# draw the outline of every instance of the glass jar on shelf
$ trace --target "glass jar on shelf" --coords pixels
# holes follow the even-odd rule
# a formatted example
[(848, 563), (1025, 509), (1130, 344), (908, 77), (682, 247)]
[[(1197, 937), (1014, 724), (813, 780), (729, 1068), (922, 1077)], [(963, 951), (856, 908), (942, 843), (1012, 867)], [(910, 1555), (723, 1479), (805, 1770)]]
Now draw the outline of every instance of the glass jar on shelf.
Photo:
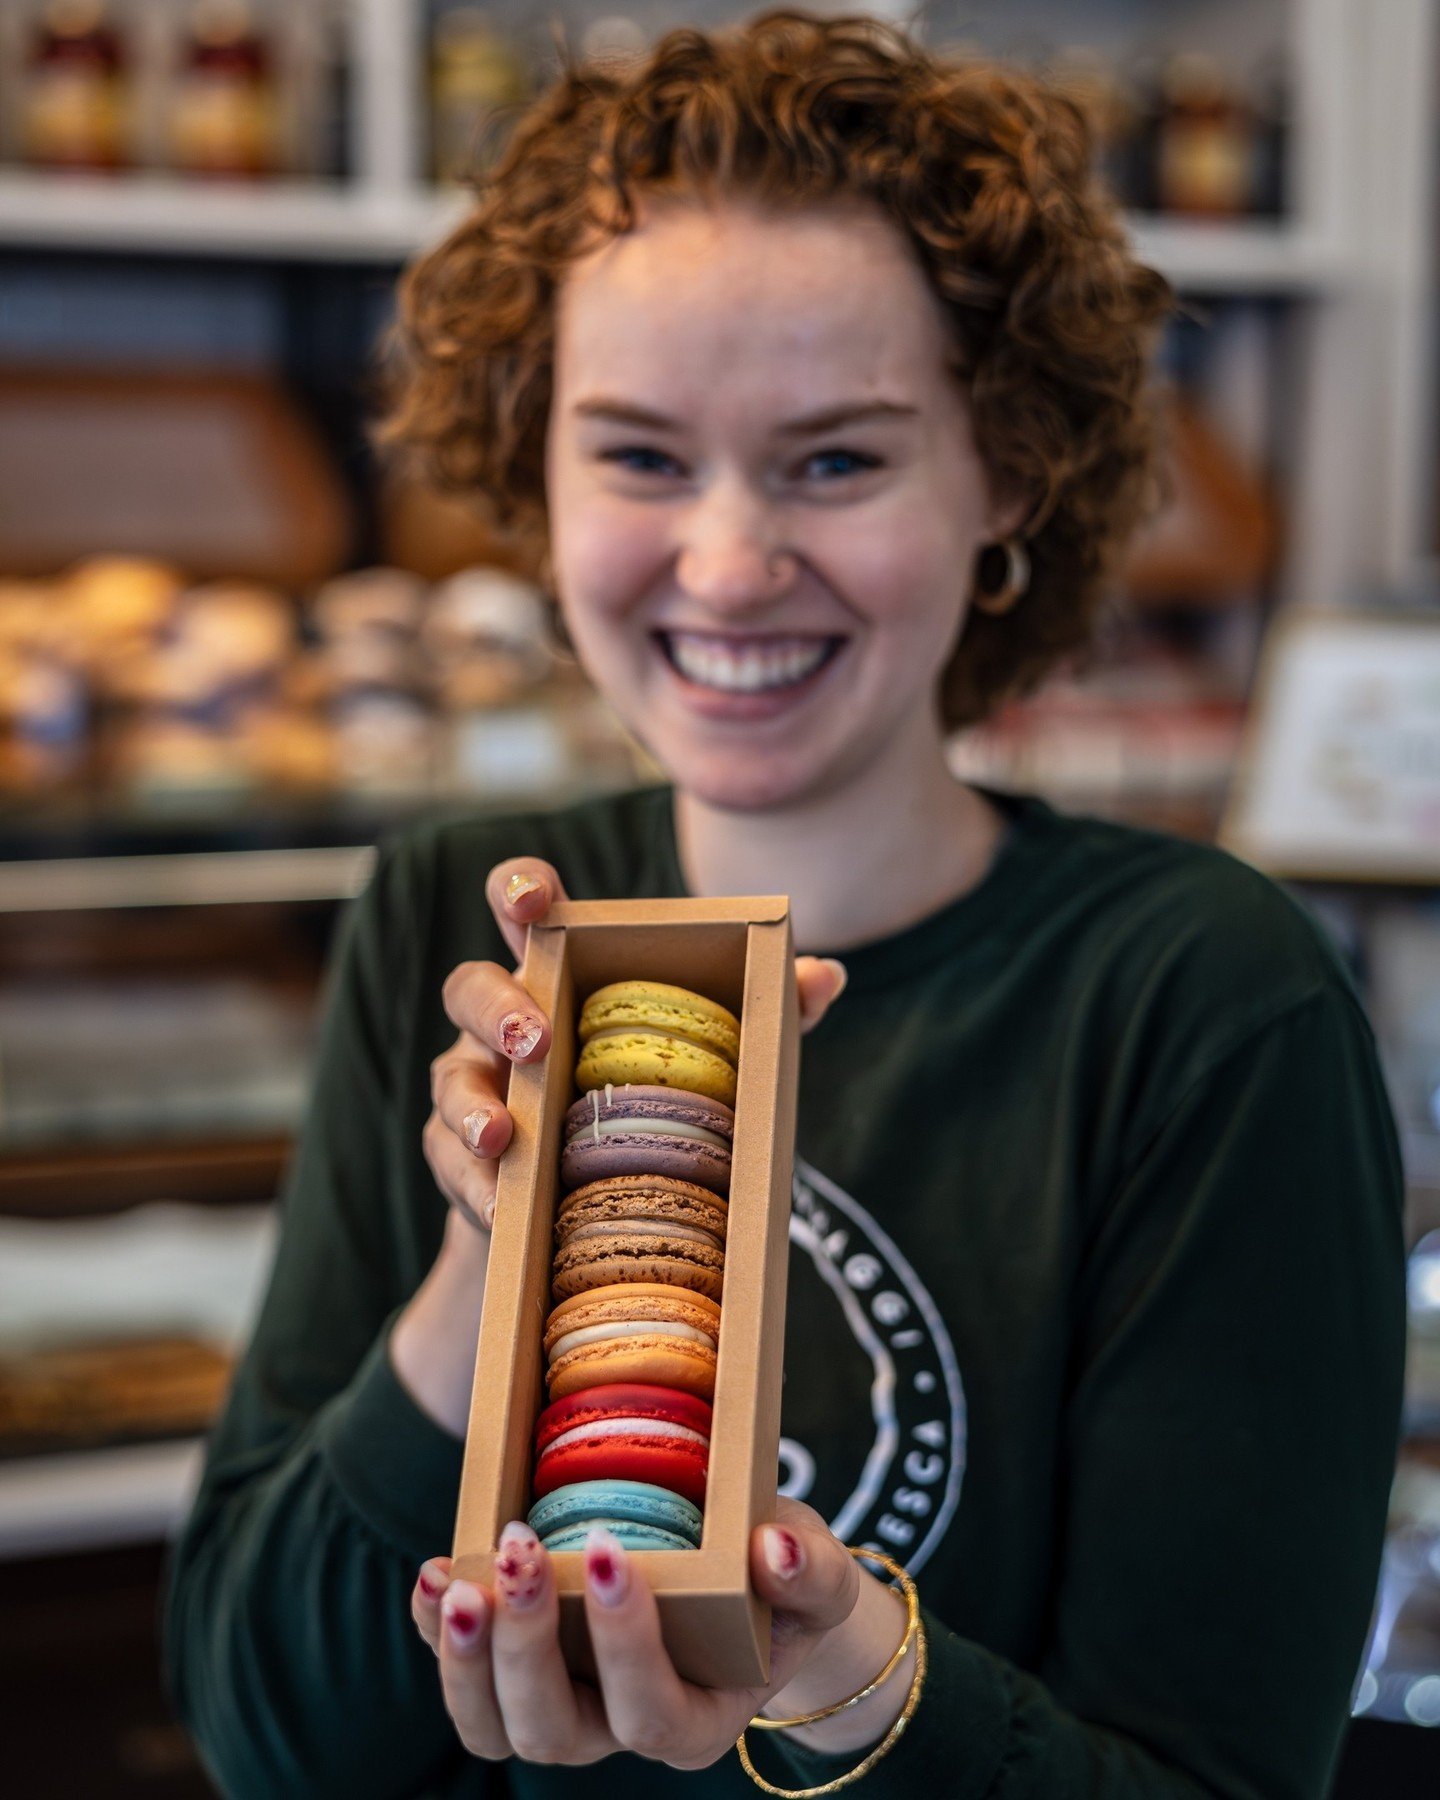
[(276, 174), (281, 165), (278, 80), (272, 41), (258, 26), (246, 0), (201, 0), (191, 10), (185, 29), (171, 95), (169, 125), (170, 158), (174, 167), (189, 174), (250, 178)]
[(22, 160), (35, 167), (102, 173), (130, 164), (130, 61), (127, 43), (102, 0), (50, 0), (39, 15), (21, 71), (19, 105)]

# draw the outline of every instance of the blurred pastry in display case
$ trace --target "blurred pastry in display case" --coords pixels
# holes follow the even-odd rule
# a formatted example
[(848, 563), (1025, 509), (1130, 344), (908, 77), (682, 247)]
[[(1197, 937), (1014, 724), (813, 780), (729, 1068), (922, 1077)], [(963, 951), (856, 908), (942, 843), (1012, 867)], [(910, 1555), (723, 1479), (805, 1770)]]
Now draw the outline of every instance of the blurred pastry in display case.
[(174, 615), (185, 582), (178, 571), (165, 563), (136, 557), (97, 556), (74, 564), (57, 582), (52, 602), (63, 611), (66, 631), (85, 670), (101, 692), (123, 685), (136, 661), (148, 659)]
[(193, 1434), (207, 1430), (220, 1410), (233, 1372), (234, 1356), (219, 1347), (192, 1338), (164, 1336), (33, 1351), (23, 1356), (0, 1355), (0, 1457)]
[(435, 693), (442, 706), (453, 712), (508, 705), (529, 694), (553, 674), (556, 659), (544, 600), (537, 586), (501, 569), (479, 568), (462, 571), (433, 589), (421, 627), (421, 641), (434, 673)]
[(272, 695), (297, 644), (296, 618), (291, 603), (280, 593), (257, 584), (216, 582), (186, 590), (150, 655), (132, 670), (127, 698), (140, 703), (210, 716), (233, 709), (245, 700)]
[(400, 568), (374, 567), (339, 576), (322, 586), (311, 603), (308, 616), (318, 641), (316, 661), (324, 691), (335, 698), (356, 689), (379, 687), (416, 695), (426, 687), (428, 676), (417, 641), (426, 601), (426, 584), (417, 576)]
[(180, 716), (158, 715), (134, 720), (118, 738), (112, 753), (112, 777), (134, 797), (149, 801), (162, 801), (170, 797), (223, 802), (252, 791), (256, 781), (232, 732)]
[(436, 766), (436, 725), (430, 708), (420, 699), (397, 691), (362, 689), (339, 697), (331, 711), (336, 740), (336, 756), (341, 780), (347, 787), (375, 792), (405, 793), (428, 790), (433, 784)]
[(117, 725), (112, 753), (114, 774), (133, 792), (153, 799), (172, 792), (226, 796), (266, 783), (275, 761), (256, 750), (266, 731), (261, 723), (279, 708), (285, 672), (299, 642), (294, 607), (284, 595), (258, 584), (217, 582), (195, 587), (183, 593), (157, 645), (128, 668), (122, 699), (129, 704), (126, 718)]

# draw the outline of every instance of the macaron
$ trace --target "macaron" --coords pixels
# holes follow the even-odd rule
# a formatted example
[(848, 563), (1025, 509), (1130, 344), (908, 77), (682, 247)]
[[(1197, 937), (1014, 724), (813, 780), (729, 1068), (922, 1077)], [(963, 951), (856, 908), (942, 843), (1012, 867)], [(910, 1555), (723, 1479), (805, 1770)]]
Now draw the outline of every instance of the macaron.
[(673, 1087), (628, 1084), (619, 1088), (610, 1084), (592, 1089), (570, 1107), (565, 1116), (561, 1176), (565, 1188), (574, 1188), (607, 1176), (648, 1173), (674, 1177), (701, 1185), (724, 1197), (729, 1194), (734, 1111), (719, 1100)]
[(545, 1328), (544, 1346), (548, 1362), (547, 1380), (551, 1400), (605, 1383), (636, 1382), (678, 1389), (710, 1400), (714, 1391), (721, 1312), (713, 1300), (685, 1288), (634, 1281), (627, 1281), (579, 1293), (553, 1309)]
[[(553, 1490), (530, 1509), (527, 1521), (547, 1548), (582, 1547), (590, 1529), (599, 1524), (626, 1542), (627, 1535), (637, 1531), (652, 1533), (671, 1541), (662, 1547), (699, 1547), (704, 1517), (692, 1501), (652, 1483), (622, 1480), (594, 1480), (570, 1484)], [(574, 1547), (557, 1540), (574, 1536), (580, 1540)]]
[[(626, 1550), (676, 1549), (690, 1551), (697, 1547), (685, 1537), (656, 1526), (634, 1522), (607, 1520), (595, 1520), (595, 1524), (604, 1525)], [(584, 1551), (593, 1525), (585, 1524), (555, 1533), (543, 1540), (546, 1551)]]
[(711, 1191), (695, 1184), (664, 1176), (644, 1174), (611, 1177), (579, 1187), (563, 1199), (554, 1227), (559, 1247), (552, 1264), (552, 1296), (557, 1302), (587, 1290), (628, 1280), (689, 1288), (718, 1302), (722, 1294), (727, 1206)]
[(550, 1403), (537, 1419), (533, 1490), (537, 1501), (572, 1483), (617, 1479), (650, 1483), (680, 1495), (699, 1506), (703, 1505), (712, 1416), (710, 1405), (697, 1397), (653, 1384), (615, 1383), (588, 1388)]
[(578, 1028), (583, 1047), (574, 1076), (581, 1091), (627, 1083), (681, 1088), (734, 1106), (740, 1028), (738, 1019), (723, 1006), (689, 990), (665, 983), (635, 980), (609, 984), (594, 991), (582, 1006)]

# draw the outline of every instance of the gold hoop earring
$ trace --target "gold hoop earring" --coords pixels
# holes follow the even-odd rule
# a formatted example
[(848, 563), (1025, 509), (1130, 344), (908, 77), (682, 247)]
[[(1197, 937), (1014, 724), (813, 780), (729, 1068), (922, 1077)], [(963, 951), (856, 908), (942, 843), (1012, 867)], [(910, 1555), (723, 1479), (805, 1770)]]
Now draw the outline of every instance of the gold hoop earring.
[(1005, 561), (1004, 578), (998, 587), (978, 586), (973, 595), (973, 606), (993, 616), (999, 616), (1009, 612), (1027, 591), (1031, 574), (1030, 558), (1023, 541), (1016, 536), (985, 545), (977, 559), (977, 576), (982, 564), (995, 553), (1003, 554)]

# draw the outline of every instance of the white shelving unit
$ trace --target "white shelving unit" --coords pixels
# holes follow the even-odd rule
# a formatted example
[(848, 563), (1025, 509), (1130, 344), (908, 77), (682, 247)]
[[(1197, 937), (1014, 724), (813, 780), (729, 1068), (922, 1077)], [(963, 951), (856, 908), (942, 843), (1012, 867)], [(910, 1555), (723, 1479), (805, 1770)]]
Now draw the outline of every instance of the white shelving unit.
[[(1289, 483), (1290, 550), (1283, 583), (1286, 600), (1334, 606), (1369, 588), (1410, 585), (1430, 567), (1433, 398), (1433, 73), (1437, 53), (1436, 0), (1284, 0), (1294, 103), (1289, 219), (1208, 225), (1147, 218), (1132, 221), (1136, 247), (1187, 295), (1280, 297), (1295, 302), (1284, 376), (1286, 409), (1297, 421)], [(0, 170), (0, 246), (400, 263), (440, 237), (464, 209), (464, 196), (438, 195), (424, 180), (422, 0), (341, 0), (352, 71), (351, 182), (304, 181), (227, 189), (157, 176), (103, 180)], [(1153, 10), (1157, 30), (1178, 18), (1223, 37), (1236, 0), (1174, 0)], [(1123, 12), (1112, 0), (1092, 0), (1097, 19), (1112, 27)], [(1083, 39), (1085, 7), (1071, 8), (1066, 29)], [(876, 13), (904, 13), (898, 0), (876, 0)], [(701, 8), (739, 15), (742, 6)], [(1029, 0), (1041, 15), (1051, 0)]]

